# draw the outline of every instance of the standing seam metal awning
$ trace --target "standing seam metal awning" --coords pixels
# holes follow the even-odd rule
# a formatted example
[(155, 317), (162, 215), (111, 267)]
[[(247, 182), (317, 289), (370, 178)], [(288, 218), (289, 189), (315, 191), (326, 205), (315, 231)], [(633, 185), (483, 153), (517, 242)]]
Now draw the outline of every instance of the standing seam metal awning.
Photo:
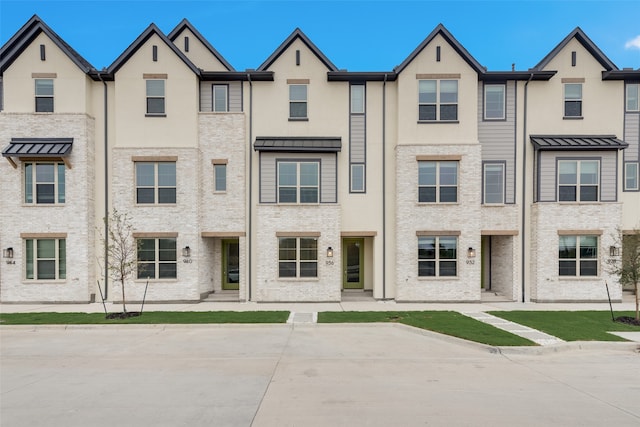
[(254, 145), (254, 150), (259, 151), (282, 152), (337, 152), (341, 151), (341, 137), (256, 137)]
[(625, 149), (629, 144), (619, 139), (614, 135), (531, 135), (530, 139), (535, 149), (540, 150), (592, 150)]
[(2, 152), (2, 157), (62, 157), (69, 156), (72, 150), (73, 138), (12, 138), (10, 143)]

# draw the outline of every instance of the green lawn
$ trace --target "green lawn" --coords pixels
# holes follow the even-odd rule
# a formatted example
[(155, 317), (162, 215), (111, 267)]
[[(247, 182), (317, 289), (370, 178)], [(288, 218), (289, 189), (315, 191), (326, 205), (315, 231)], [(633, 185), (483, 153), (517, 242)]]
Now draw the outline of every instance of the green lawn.
[(447, 311), (412, 311), (408, 312), (318, 312), (318, 323), (362, 323), (385, 322), (396, 322), (453, 336), (472, 341), (495, 346), (532, 346), (536, 344), (526, 339), (470, 318), (457, 312)]
[[(622, 338), (606, 332), (612, 331), (629, 331), (640, 332), (640, 327), (620, 323), (612, 321), (610, 312), (606, 311), (495, 311), (489, 313), (495, 316), (537, 329), (567, 341), (626, 341)], [(613, 316), (636, 316), (631, 312), (615, 312)]]

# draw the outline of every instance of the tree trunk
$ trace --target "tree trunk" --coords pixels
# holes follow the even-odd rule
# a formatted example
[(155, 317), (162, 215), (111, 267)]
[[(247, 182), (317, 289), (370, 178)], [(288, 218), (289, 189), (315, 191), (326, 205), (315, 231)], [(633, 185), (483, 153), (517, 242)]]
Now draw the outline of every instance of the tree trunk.
[(125, 293), (125, 289), (124, 278), (121, 278), (122, 300), (123, 308), (123, 312), (126, 313), (126, 306)]
[(634, 284), (635, 298), (636, 315), (635, 317), (637, 321), (640, 321), (640, 296), (638, 290), (638, 284), (637, 282)]

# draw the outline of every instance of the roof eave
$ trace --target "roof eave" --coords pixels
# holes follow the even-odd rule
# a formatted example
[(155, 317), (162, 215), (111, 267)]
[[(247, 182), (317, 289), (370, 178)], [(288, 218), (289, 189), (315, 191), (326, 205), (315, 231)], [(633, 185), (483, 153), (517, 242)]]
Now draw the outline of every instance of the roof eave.
[(185, 18), (170, 32), (167, 36), (170, 41), (174, 42), (177, 37), (185, 28), (192, 32), (196, 37), (210, 52), (216, 59), (222, 63), (225, 68), (229, 71), (235, 71), (231, 64), (223, 57), (193, 25)]

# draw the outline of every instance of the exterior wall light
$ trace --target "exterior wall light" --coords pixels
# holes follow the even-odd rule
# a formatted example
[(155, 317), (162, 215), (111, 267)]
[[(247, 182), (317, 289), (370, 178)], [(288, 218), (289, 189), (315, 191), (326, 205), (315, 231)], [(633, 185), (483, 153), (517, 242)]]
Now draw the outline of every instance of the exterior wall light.
[(620, 248), (615, 246), (610, 246), (609, 251), (610, 258), (611, 257), (616, 257), (620, 255)]
[(333, 249), (330, 245), (327, 249), (327, 257), (332, 258), (334, 254)]
[(475, 258), (476, 256), (476, 251), (473, 247), (469, 247), (467, 251), (467, 257), (470, 258)]
[(182, 256), (186, 258), (189, 258), (191, 255), (191, 250), (189, 246), (185, 246), (182, 250)]
[(12, 259), (14, 256), (14, 251), (12, 247), (7, 247), (9, 248), (3, 249), (3, 258), (5, 258)]

